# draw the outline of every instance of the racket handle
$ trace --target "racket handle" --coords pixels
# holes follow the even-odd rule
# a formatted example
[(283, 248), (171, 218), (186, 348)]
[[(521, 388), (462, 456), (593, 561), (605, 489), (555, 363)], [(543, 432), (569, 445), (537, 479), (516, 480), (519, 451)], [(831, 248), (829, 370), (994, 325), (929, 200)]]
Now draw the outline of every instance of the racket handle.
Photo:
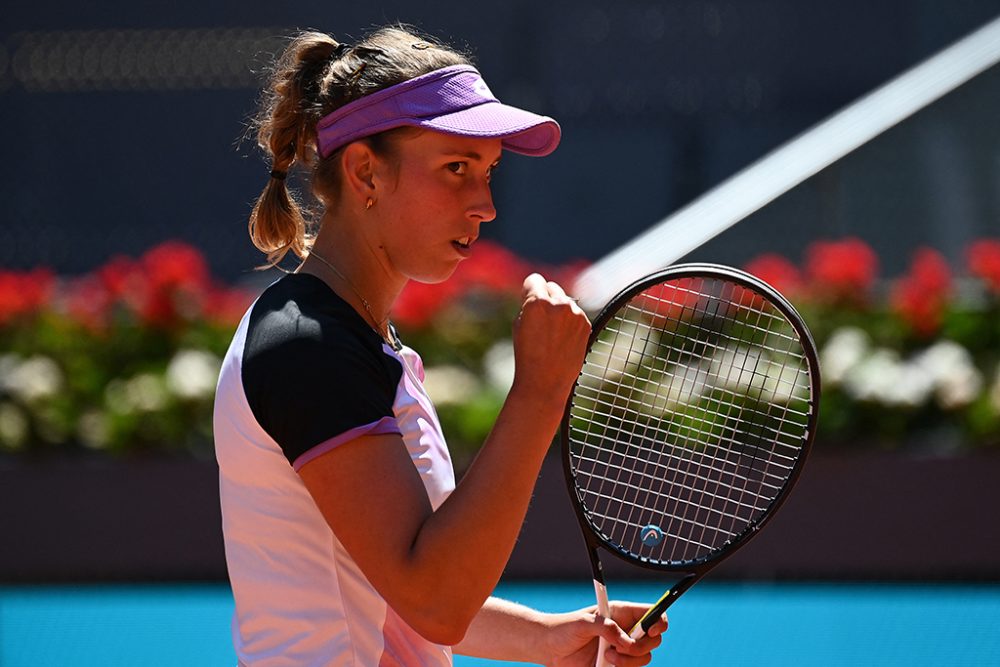
[[(605, 585), (595, 579), (594, 584), (597, 602), (597, 608), (600, 615), (605, 618), (610, 618), (610, 611), (607, 593)], [(599, 642), (596, 663), (596, 667), (609, 667), (609, 663), (605, 660), (605, 654), (609, 646), (608, 642), (601, 635)]]
[(690, 574), (665, 593), (657, 602), (653, 604), (632, 628), (629, 633), (630, 637), (637, 640), (644, 636), (649, 629), (683, 592), (692, 586), (701, 576), (694, 574)]

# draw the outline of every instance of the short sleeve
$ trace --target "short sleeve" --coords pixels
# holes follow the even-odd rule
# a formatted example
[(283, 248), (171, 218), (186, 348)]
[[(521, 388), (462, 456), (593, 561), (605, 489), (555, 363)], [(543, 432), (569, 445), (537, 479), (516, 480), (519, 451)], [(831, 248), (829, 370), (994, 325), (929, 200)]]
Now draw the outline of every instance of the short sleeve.
[(265, 304), (260, 313), (252, 313), (241, 367), (244, 391), (255, 419), (279, 446), (296, 471), (310, 460), (363, 434), (400, 433), (392, 410), (402, 370), (398, 360), (382, 351), (380, 339), (369, 330), (357, 327), (351, 318), (307, 315), (288, 303), (279, 310), (269, 310)]

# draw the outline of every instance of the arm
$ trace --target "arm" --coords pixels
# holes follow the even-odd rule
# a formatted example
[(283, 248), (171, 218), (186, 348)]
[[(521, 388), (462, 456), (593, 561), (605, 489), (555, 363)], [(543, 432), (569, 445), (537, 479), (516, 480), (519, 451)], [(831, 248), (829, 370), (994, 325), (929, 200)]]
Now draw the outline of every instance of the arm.
[(453, 648), (457, 653), (490, 659), (569, 667), (577, 665), (591, 667), (596, 663), (597, 637), (604, 637), (612, 647), (609, 652), (610, 663), (617, 665), (642, 665), (648, 663), (650, 652), (660, 644), (662, 635), (667, 626), (665, 618), (652, 626), (649, 634), (637, 642), (628, 638), (622, 627), (630, 627), (648, 610), (648, 605), (618, 602), (612, 602), (612, 620), (600, 618), (593, 607), (560, 614), (546, 614), (520, 605), (491, 597), (473, 621), (464, 640)]
[(445, 644), (458, 643), (500, 578), (520, 530), (541, 462), (560, 420), (565, 401), (581, 366), (590, 323), (580, 309), (555, 285), (534, 274), (525, 280), (524, 305), (514, 329), (516, 370), (514, 384), (489, 437), (459, 486), (436, 512), (432, 512), (422, 484), (398, 435), (362, 436), (315, 459), (300, 470), (301, 477), (333, 531), (372, 584), (402, 618), (429, 640)]

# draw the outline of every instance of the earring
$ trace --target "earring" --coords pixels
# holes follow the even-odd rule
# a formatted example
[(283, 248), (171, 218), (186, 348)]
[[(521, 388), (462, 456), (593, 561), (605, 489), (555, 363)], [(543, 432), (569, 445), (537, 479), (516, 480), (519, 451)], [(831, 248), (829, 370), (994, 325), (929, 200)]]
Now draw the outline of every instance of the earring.
[(366, 202), (366, 210), (371, 209), (375, 202), (374, 198), (369, 197)]

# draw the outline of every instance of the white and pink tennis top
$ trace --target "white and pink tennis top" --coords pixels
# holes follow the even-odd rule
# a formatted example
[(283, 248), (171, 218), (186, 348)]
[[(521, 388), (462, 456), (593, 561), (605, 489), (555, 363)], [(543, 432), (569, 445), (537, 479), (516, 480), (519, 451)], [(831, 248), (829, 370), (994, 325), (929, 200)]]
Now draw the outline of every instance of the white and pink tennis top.
[(425, 641), (389, 608), (336, 538), (297, 473), (305, 463), (363, 434), (400, 433), (435, 510), (455, 487), (453, 468), (435, 410), (422, 386), (423, 370), (419, 356), (410, 348), (391, 349), (360, 315), (321, 280), (309, 274), (289, 274), (270, 285), (244, 315), (222, 365), (215, 402), (214, 427), (227, 565), (235, 601), (232, 631), (237, 657), (245, 666), (420, 665), (451, 665), (451, 649)]

